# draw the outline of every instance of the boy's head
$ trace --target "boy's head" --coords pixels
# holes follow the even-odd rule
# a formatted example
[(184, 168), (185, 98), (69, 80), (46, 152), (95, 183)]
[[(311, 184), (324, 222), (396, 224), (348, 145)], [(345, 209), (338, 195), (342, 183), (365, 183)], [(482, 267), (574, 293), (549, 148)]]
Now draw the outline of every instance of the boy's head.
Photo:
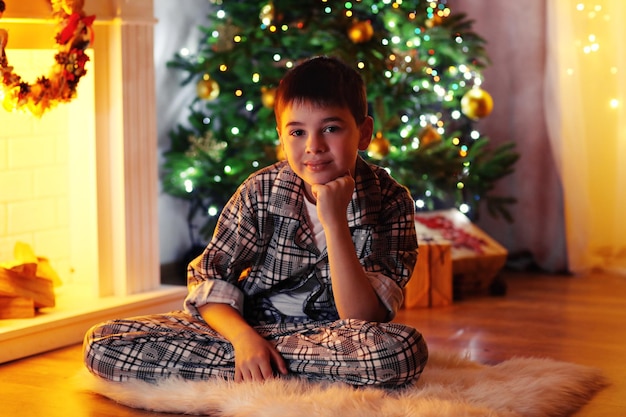
[(306, 195), (311, 202), (317, 200), (312, 191), (314, 186), (331, 182), (349, 174), (354, 174), (359, 150), (366, 150), (372, 138), (373, 119), (367, 115), (367, 104), (364, 84), (359, 73), (334, 58), (318, 57), (307, 61), (294, 68), (283, 79), (276, 92), (275, 109), (278, 134), (285, 157), (293, 171), (304, 181)]
[(283, 111), (286, 107), (294, 103), (298, 104), (307, 103), (319, 107), (344, 107), (349, 109), (357, 125), (361, 125), (367, 116), (367, 101), (365, 85), (359, 73), (336, 58), (320, 56), (308, 60), (298, 65), (284, 76), (277, 89), (275, 100), (275, 115), (277, 123), (280, 127), (280, 118)]

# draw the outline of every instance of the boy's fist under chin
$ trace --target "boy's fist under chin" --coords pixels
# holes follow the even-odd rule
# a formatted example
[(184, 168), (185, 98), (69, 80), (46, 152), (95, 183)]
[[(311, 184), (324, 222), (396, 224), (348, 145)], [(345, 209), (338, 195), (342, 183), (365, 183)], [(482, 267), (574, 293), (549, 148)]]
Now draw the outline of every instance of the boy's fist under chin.
[(354, 179), (349, 174), (337, 178), (325, 184), (314, 184), (311, 188), (312, 193), (316, 200), (318, 217), (324, 226), (328, 221), (338, 220), (346, 221), (346, 209), (351, 199), (355, 184)]

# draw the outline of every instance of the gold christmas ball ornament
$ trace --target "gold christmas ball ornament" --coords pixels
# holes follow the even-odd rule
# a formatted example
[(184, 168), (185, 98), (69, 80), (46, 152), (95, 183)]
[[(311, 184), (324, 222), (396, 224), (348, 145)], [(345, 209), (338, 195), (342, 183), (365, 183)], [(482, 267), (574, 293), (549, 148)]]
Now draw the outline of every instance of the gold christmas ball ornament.
[(461, 99), (461, 109), (464, 115), (475, 120), (488, 116), (491, 112), (493, 108), (493, 100), (490, 94), (481, 88), (475, 87), (467, 92)]
[(443, 17), (438, 14), (433, 14), (435, 15), (431, 18), (426, 20), (425, 22), (425, 26), (430, 29), (437, 26), (441, 25), (443, 21)]
[(349, 28), (347, 33), (349, 37), (353, 43), (363, 43), (367, 42), (372, 39), (374, 34), (374, 30), (369, 20), (365, 21), (357, 21)]
[(276, 92), (276, 88), (261, 87), (261, 100), (264, 107), (271, 109), (274, 107), (275, 96)]
[(372, 140), (369, 145), (367, 151), (370, 156), (376, 159), (382, 159), (387, 156), (390, 152), (391, 146), (389, 140), (383, 137), (382, 133), (378, 132)]
[(437, 131), (432, 125), (428, 125), (422, 129), (418, 135), (420, 141), (420, 145), (426, 146), (432, 143), (437, 142), (441, 140), (441, 135)]
[(197, 85), (197, 93), (198, 97), (204, 100), (214, 100), (219, 96), (220, 90), (219, 86), (217, 82), (211, 78), (209, 74), (205, 74), (202, 78)]

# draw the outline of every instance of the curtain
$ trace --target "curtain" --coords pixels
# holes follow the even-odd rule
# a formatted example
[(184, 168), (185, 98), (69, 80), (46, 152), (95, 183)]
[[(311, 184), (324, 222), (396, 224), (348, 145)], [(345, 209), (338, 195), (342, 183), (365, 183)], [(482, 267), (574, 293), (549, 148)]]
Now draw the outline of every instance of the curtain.
[(552, 0), (547, 2), (548, 31), (546, 104), (548, 117), (549, 136), (564, 188), (566, 237), (570, 271), (577, 273), (597, 269), (626, 273), (626, 52), (624, 48), (626, 16), (626, 6), (623, 0)]
[(514, 197), (519, 201), (510, 209), (515, 222), (509, 223), (499, 218), (492, 218), (482, 209), (476, 224), (509, 250), (509, 266), (524, 268), (536, 267), (551, 272), (567, 272), (567, 256), (565, 238), (564, 213), (561, 182), (550, 143), (546, 118), (549, 113), (544, 106), (544, 99), (546, 68), (546, 2), (551, 0), (496, 1), (475, 0), (448, 0), (452, 13), (465, 13), (474, 21), (473, 30), (486, 40), (486, 50), (491, 60), (491, 65), (483, 71), (483, 88), (493, 96), (494, 110), (489, 116), (479, 121), (476, 127), (489, 138), (493, 146), (506, 142), (513, 141), (520, 155), (513, 174), (498, 181), (494, 194)]
[(482, 215), (477, 224), (507, 248), (514, 259), (518, 254), (529, 254), (533, 265), (552, 272), (565, 271), (577, 274), (596, 269), (626, 273), (626, 69), (626, 50), (624, 46), (626, 18), (626, 4), (621, 0), (526, 0), (515, 2), (475, 0), (448, 0), (453, 12), (464, 12), (475, 21), (474, 30), (487, 41), (486, 48), (493, 64), (484, 72), (484, 87), (494, 98), (494, 112), (478, 124), (479, 129), (496, 143), (514, 140), (520, 155), (514, 174), (500, 181), (495, 192), (517, 197), (518, 202), (512, 210), (516, 222), (511, 224)]

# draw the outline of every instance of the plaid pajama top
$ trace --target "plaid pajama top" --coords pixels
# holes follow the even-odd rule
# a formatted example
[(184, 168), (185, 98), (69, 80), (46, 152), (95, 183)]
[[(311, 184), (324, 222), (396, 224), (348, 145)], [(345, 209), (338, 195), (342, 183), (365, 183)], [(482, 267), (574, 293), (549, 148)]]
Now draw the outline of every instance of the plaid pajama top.
[[(334, 301), (327, 253), (316, 248), (304, 205), (303, 181), (293, 172), (285, 160), (252, 174), (239, 188), (224, 208), (212, 239), (203, 254), (190, 263), (188, 269), (188, 294), (184, 302), (184, 310), (200, 319), (197, 307), (211, 302), (226, 303), (237, 309), (251, 325), (299, 321), (335, 320), (339, 318)], [(394, 180), (383, 168), (369, 164), (358, 157), (356, 169), (355, 189), (347, 210), (347, 217), (357, 255), (379, 297), (389, 311), (389, 319), (393, 318), (403, 299), (402, 290), (410, 277), (416, 260), (417, 241), (413, 217), (414, 203), (408, 191)], [(303, 317), (286, 317), (271, 304), (270, 298), (272, 294), (294, 292), (304, 287), (310, 290), (303, 304)]]

